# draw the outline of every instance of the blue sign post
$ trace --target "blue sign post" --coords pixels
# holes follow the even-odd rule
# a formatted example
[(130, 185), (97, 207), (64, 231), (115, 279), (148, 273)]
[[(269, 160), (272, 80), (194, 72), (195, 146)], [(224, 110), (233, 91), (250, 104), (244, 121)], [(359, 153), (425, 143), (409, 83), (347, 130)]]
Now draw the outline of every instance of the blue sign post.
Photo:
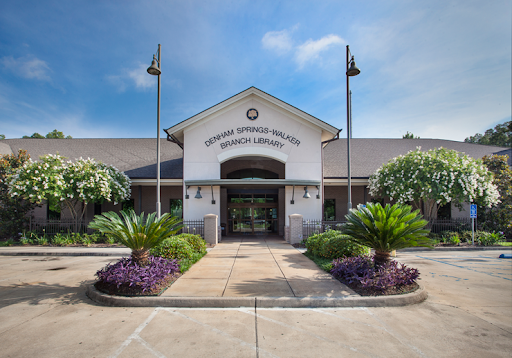
[(471, 204), (470, 207), (470, 217), (472, 220), (472, 245), (474, 245), (474, 221), (476, 217), (477, 219), (477, 205), (475, 204)]

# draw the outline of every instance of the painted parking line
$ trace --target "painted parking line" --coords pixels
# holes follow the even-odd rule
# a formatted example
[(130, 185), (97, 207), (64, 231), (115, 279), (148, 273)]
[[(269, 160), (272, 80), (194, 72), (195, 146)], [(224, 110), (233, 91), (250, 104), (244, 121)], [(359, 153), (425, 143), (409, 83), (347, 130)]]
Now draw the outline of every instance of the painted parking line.
[[(423, 256), (416, 256), (416, 257), (459, 268), (475, 272), (510, 281), (512, 280), (512, 263), (507, 263), (502, 261), (498, 261), (499, 259), (486, 256), (477, 256), (455, 257), (436, 258), (436, 259)], [(492, 262), (487, 263), (487, 261), (467, 261), (474, 258), (479, 259), (484, 258)], [(498, 272), (498, 273), (486, 270), (487, 266), (491, 270), (496, 271), (497, 269), (505, 272)], [(461, 260), (469, 263), (467, 264), (462, 264)], [(511, 277), (505, 277), (510, 275)], [(456, 262), (449, 262), (454, 261)]]

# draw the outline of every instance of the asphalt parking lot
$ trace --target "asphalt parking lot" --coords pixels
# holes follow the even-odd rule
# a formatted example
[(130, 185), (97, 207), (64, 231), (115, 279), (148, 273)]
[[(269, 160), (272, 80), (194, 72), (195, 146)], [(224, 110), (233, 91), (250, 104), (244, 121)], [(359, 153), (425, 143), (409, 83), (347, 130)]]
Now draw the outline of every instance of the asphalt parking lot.
[(230, 309), (144, 308), (103, 307), (91, 301), (85, 294), (85, 286), (93, 282), (95, 271), (111, 261), (112, 257), (80, 257), (0, 256), (0, 356), (7, 357), (245, 357), (510, 357), (512, 350), (512, 260), (498, 259), (499, 254), (511, 251), (422, 252), (399, 253), (397, 259), (420, 270), (422, 281), (430, 296), (424, 303), (404, 307), (313, 309), (264, 309), (251, 307)]

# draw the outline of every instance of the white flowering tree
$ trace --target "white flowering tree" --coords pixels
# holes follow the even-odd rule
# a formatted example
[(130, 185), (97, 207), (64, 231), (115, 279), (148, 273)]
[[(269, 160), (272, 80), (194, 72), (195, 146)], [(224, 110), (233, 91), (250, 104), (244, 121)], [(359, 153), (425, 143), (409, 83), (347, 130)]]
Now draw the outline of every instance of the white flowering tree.
[(374, 197), (387, 197), (401, 204), (413, 203), (419, 208), (426, 219), (436, 218), (439, 207), (452, 202), (461, 209), (464, 202), (475, 203), (487, 207), (499, 203), (499, 192), (493, 182), (493, 176), (481, 162), (459, 152), (442, 148), (422, 152), (419, 146), (415, 151), (411, 151), (405, 155), (394, 158), (377, 170), (369, 179), (369, 193)]
[[(96, 162), (92, 159), (78, 159), (74, 162), (67, 161), (59, 155), (48, 155), (40, 157), (38, 162), (29, 161), (12, 176), (9, 185), (9, 191), (12, 197), (18, 196), (35, 203), (50, 202), (52, 198), (60, 203), (61, 208), (68, 208), (73, 218), (77, 222), (83, 218), (88, 203), (102, 203), (106, 201), (116, 204), (130, 198), (131, 192), (131, 183), (128, 177), (114, 167)], [(83, 205), (77, 205), (81, 201)]]

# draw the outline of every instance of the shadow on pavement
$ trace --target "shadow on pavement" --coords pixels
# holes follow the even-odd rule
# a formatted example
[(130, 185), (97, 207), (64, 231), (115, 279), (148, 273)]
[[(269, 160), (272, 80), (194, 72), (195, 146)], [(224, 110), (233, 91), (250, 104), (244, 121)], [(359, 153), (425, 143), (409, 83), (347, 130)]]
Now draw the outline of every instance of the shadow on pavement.
[(88, 280), (80, 282), (80, 286), (68, 286), (57, 284), (50, 284), (43, 282), (31, 282), (18, 284), (14, 284), (9, 286), (0, 286), (0, 309), (14, 304), (25, 303), (35, 305), (46, 303), (54, 303), (64, 305), (73, 305), (83, 303), (91, 304), (92, 302), (85, 294), (86, 287), (96, 281), (94, 280)]

